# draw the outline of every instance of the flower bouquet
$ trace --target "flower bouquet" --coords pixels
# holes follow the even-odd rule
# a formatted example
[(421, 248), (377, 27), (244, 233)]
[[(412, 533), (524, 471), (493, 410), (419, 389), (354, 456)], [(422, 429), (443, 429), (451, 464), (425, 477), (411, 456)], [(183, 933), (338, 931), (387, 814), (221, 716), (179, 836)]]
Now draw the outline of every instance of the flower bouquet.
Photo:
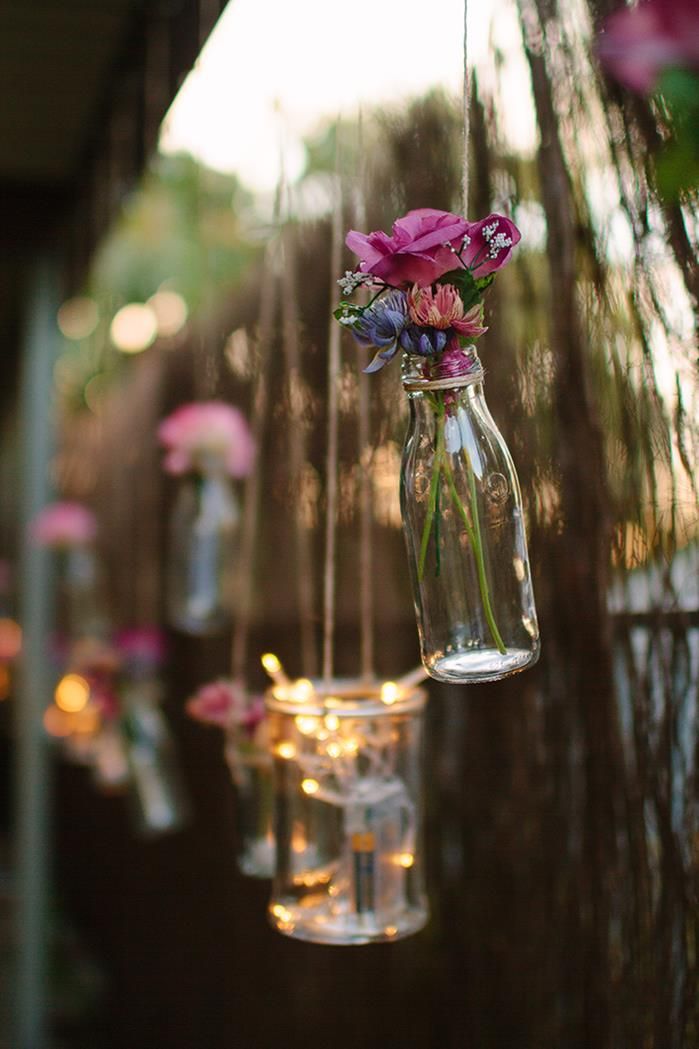
[(424, 666), (437, 679), (456, 682), (497, 680), (534, 663), (539, 655), (539, 636), (530, 578), (520, 490), (511, 456), (488, 410), (483, 394), (483, 371), (472, 341), (485, 333), (482, 298), (497, 274), (509, 261), (521, 234), (511, 219), (495, 213), (476, 223), (436, 209), (418, 209), (395, 221), (392, 234), (349, 232), (346, 243), (361, 259), (358, 271), (347, 271), (338, 283), (346, 296), (362, 285), (374, 292), (366, 306), (343, 300), (334, 314), (362, 346), (376, 351), (365, 372), (377, 372), (403, 350), (403, 381), (411, 406), (411, 423), (404, 450), (401, 479), (401, 507), (413, 584), (415, 605)]
[(244, 685), (232, 679), (219, 679), (201, 687), (186, 703), (186, 712), (196, 721), (222, 729), (225, 737), (224, 753), (235, 789), (238, 838), (238, 864), (242, 873), (249, 876), (267, 878), (272, 876), (274, 869), (274, 854), (272, 761), (268, 745), (268, 727), (263, 696), (248, 696)]
[(237, 501), (230, 481), (248, 476), (253, 467), (255, 451), (248, 424), (240, 411), (222, 402), (209, 401), (182, 405), (159, 424), (158, 437), (166, 452), (163, 465), (166, 472), (185, 478), (175, 503), (171, 524), (170, 568), (168, 575), (168, 612), (173, 625), (187, 633), (196, 634), (216, 633), (226, 627), (232, 611), (233, 596), (234, 537), (239, 515)]

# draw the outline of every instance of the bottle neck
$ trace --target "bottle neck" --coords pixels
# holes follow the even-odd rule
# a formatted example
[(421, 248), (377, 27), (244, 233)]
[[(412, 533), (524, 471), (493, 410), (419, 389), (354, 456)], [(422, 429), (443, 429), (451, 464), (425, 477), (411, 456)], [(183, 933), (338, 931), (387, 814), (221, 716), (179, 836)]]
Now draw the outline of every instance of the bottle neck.
[(426, 356), (406, 353), (403, 357), (402, 366), (402, 380), (405, 391), (446, 390), (469, 386), (483, 381), (484, 371), (474, 346), (449, 346), (440, 355)]

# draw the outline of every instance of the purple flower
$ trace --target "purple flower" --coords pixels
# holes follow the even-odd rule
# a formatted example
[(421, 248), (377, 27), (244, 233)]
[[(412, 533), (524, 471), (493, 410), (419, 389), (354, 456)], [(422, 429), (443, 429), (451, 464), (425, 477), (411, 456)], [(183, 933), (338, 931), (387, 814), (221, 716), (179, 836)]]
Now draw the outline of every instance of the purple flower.
[(429, 356), (440, 353), (445, 348), (449, 335), (448, 331), (431, 327), (425, 327), (412, 324), (405, 328), (400, 337), (400, 345), (405, 351), (423, 356)]
[(405, 293), (393, 290), (367, 309), (363, 313), (353, 325), (352, 332), (356, 340), (363, 346), (375, 347), (378, 351), (371, 363), (363, 370), (368, 373), (378, 371), (395, 356), (398, 350), (398, 341), (408, 321), (407, 299)]
[(669, 67), (678, 67), (699, 69), (699, 5), (696, 0), (642, 0), (637, 6), (620, 10), (607, 20), (603, 34), (599, 37), (597, 49), (601, 61), (609, 73), (631, 90), (644, 94), (653, 91), (663, 70)]
[(477, 222), (469, 224), (460, 258), (477, 279), (484, 277), (499, 270), (505, 266), (511, 257), (513, 247), (521, 240), (521, 234), (514, 222), (505, 216), (494, 213)]

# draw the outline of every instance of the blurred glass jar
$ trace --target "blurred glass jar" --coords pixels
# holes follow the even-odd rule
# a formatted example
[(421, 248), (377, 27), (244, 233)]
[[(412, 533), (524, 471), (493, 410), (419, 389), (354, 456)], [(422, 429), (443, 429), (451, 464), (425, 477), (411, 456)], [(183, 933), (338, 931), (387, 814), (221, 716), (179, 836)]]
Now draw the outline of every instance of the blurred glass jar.
[(159, 706), (159, 683), (152, 679), (131, 682), (124, 686), (122, 694), (123, 709), (122, 726), (129, 772), (129, 800), (136, 830), (147, 837), (178, 830), (189, 821), (190, 805), (182, 777), (175, 747), (167, 722)]
[(107, 635), (109, 628), (106, 614), (103, 582), (94, 548), (90, 545), (76, 545), (59, 551), (57, 562), (56, 597), (56, 613), (59, 636), (69, 641), (86, 637), (102, 638)]
[(232, 614), (234, 590), (235, 539), (239, 515), (238, 505), (231, 481), (220, 462), (213, 459), (197, 472), (182, 479), (172, 512), (167, 587), (168, 618), (171, 625), (186, 633), (200, 635), (220, 633), (228, 626)]
[(428, 919), (422, 852), (422, 727), (425, 693), (418, 689), (391, 691), (356, 681), (339, 680), (322, 687), (307, 682), (271, 688), (267, 695), (270, 741), (274, 758), (276, 867), (268, 913), (274, 928), (291, 937), (326, 944), (350, 945), (399, 939), (421, 929)]
[(272, 878), (275, 867), (274, 811), (274, 791), (272, 758), (262, 738), (266, 734), (267, 718), (256, 727), (255, 739), (242, 737), (239, 726), (226, 734), (225, 755), (235, 790), (235, 804), (237, 843), (237, 861), (240, 872), (249, 877)]
[(443, 375), (418, 355), (404, 355), (402, 380), (410, 402), (410, 423), (403, 452), (401, 478), (401, 507), (423, 663), (431, 677), (447, 682), (464, 683), (499, 680), (536, 663), (540, 652), (539, 632), (531, 580), (520, 488), (511, 455), (488, 409), (483, 392), (483, 371), (473, 346), (463, 352), (462, 366)]

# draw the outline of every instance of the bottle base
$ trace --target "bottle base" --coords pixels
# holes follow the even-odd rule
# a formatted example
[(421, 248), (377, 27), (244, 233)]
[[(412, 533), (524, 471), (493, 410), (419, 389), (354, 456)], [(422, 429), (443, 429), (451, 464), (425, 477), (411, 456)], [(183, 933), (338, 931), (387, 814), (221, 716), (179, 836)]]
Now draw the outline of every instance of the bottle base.
[(304, 904), (289, 901), (284, 905), (277, 904), (269, 908), (269, 921), (276, 930), (291, 938), (324, 945), (352, 946), (383, 942), (392, 942), (409, 936), (421, 930), (428, 921), (427, 909), (422, 907), (408, 908), (396, 913), (382, 914), (378, 911), (360, 914), (330, 904), (313, 909)]
[(490, 682), (500, 680), (519, 672), (537, 662), (539, 650), (508, 648), (503, 654), (495, 647), (487, 648), (464, 649), (424, 661), (425, 668), (434, 680), (458, 684), (470, 684)]

